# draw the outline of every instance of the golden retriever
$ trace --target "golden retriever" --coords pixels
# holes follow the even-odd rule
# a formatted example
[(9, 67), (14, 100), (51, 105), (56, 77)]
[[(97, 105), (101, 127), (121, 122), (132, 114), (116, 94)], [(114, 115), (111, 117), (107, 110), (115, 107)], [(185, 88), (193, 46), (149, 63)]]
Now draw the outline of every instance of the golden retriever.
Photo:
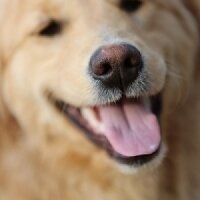
[(0, 0), (0, 167), (0, 200), (7, 200), (148, 200), (200, 200), (200, 122), (199, 57), (199, 37), (200, 5), (199, 0), (37, 0)]

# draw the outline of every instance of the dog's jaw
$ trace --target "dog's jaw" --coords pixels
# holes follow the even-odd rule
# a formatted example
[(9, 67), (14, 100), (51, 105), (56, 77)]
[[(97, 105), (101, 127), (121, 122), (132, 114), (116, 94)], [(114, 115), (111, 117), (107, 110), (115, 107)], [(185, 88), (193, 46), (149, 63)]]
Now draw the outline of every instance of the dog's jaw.
[[(140, 167), (142, 165), (154, 160), (160, 153), (161, 146), (161, 142), (162, 144), (160, 132), (159, 135), (153, 135), (158, 133), (153, 133), (152, 137), (157, 138), (155, 143), (152, 147), (150, 142), (145, 144), (150, 146), (149, 149), (145, 147), (142, 150), (142, 152), (136, 152), (134, 147), (132, 145), (131, 151), (127, 154), (126, 149), (123, 153), (123, 148), (126, 148), (126, 143), (124, 144), (120, 141), (116, 144), (122, 145), (122, 151), (118, 151), (118, 147), (114, 146), (112, 142), (113, 140), (109, 138), (105, 133), (105, 125), (101, 118), (100, 113), (100, 107), (105, 106), (110, 107), (114, 105), (117, 106), (117, 104), (122, 104), (122, 102), (122, 100), (114, 104), (111, 103), (107, 105), (97, 105), (89, 107), (83, 107), (79, 108), (69, 105), (62, 101), (56, 101), (56, 106), (66, 117), (70, 118), (74, 123), (80, 127), (85, 135), (94, 143), (99, 147), (107, 152), (110, 156), (112, 158), (119, 163), (128, 166)], [(131, 102), (131, 104), (139, 105), (143, 105), (147, 109), (151, 109), (153, 114), (151, 115), (155, 115), (159, 122), (159, 117), (161, 110), (161, 102), (161, 98), (159, 94), (155, 97), (140, 99), (127, 99), (123, 101)], [(134, 141), (138, 144), (137, 140), (133, 140)], [(130, 136), (129, 140), (132, 140)], [(144, 149), (147, 152), (143, 152)], [(144, 139), (145, 141), (145, 136)]]

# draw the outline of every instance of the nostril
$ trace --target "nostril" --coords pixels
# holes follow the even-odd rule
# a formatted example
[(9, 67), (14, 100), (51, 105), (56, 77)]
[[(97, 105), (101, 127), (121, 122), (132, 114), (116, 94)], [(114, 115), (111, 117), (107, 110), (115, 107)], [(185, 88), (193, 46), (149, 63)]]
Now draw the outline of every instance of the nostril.
[(135, 57), (130, 56), (126, 58), (124, 62), (124, 67), (129, 68), (135, 68), (133, 67), (138, 68), (139, 65), (140, 67), (141, 61), (141, 60)]
[(112, 67), (110, 63), (108, 62), (103, 62), (105, 63), (100, 63), (96, 65), (93, 65), (92, 68), (93, 74), (99, 77), (102, 76), (104, 76), (110, 74), (112, 70)]
[(124, 59), (123, 63), (123, 67), (128, 68), (135, 68), (139, 69), (141, 67), (143, 60), (141, 54), (136, 48), (132, 47), (128, 47), (130, 46), (126, 47), (129, 51)]
[(102, 75), (108, 74), (111, 73), (112, 69), (112, 67), (110, 63), (104, 63), (102, 67), (103, 67), (104, 73)]

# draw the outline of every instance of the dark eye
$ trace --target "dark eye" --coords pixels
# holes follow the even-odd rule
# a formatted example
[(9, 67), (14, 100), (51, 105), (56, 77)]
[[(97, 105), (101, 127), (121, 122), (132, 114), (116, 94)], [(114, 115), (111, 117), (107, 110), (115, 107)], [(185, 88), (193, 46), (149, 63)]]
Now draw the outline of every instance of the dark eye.
[(136, 11), (141, 7), (143, 2), (140, 0), (121, 0), (120, 3), (120, 8), (126, 11), (127, 12), (132, 12)]
[(39, 35), (48, 37), (52, 37), (60, 33), (61, 33), (62, 29), (62, 23), (58, 21), (54, 20), (51, 20), (39, 33)]

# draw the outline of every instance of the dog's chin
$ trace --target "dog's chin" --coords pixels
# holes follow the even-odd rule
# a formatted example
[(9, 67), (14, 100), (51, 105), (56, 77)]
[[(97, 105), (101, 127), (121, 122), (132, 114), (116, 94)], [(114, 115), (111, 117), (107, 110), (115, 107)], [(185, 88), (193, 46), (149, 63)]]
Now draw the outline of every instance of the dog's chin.
[[(119, 125), (122, 121), (117, 121), (119, 117), (120, 113), (110, 113), (114, 111), (124, 110), (120, 108), (127, 106), (126, 109), (132, 109), (132, 107), (141, 108), (155, 117), (159, 125), (161, 110), (162, 112), (162, 99), (160, 94), (152, 97), (138, 98), (128, 98), (124, 97), (117, 101), (112, 103), (101, 105), (93, 105), (90, 107), (75, 107), (61, 100), (55, 99), (54, 100), (55, 105), (59, 112), (72, 121), (74, 125), (79, 127), (88, 139), (96, 145), (103, 150), (107, 152), (110, 157), (119, 164), (126, 167), (137, 168), (158, 159), (162, 153), (162, 145), (161, 135), (157, 135), (154, 133), (150, 133), (153, 135), (152, 138), (146, 132), (145, 128), (136, 126), (148, 126), (150, 125), (145, 125), (146, 122), (142, 122), (138, 125), (134, 125), (136, 130), (130, 131), (126, 134), (126, 130), (117, 130), (117, 129), (127, 128), (125, 124)], [(121, 142), (117, 137), (124, 134), (128, 141)], [(135, 123), (137, 122), (139, 117), (135, 116)], [(125, 120), (129, 120), (124, 115), (121, 119), (125, 118)], [(141, 136), (136, 132), (138, 129), (142, 136)], [(139, 110), (137, 115), (142, 115)], [(127, 126), (131, 129), (131, 123)], [(148, 129), (152, 131), (152, 126)], [(129, 113), (131, 111), (123, 111)], [(112, 123), (113, 123), (115, 127), (112, 127)], [(140, 137), (138, 138), (134, 139), (134, 137)], [(121, 139), (123, 141), (123, 135)], [(134, 145), (139, 147), (133, 147)], [(114, 132), (112, 136), (112, 131)], [(130, 145), (133, 143), (133, 146)], [(133, 136), (129, 135), (133, 134)], [(113, 119), (106, 119), (111, 118)], [(159, 129), (160, 132), (160, 126)]]

